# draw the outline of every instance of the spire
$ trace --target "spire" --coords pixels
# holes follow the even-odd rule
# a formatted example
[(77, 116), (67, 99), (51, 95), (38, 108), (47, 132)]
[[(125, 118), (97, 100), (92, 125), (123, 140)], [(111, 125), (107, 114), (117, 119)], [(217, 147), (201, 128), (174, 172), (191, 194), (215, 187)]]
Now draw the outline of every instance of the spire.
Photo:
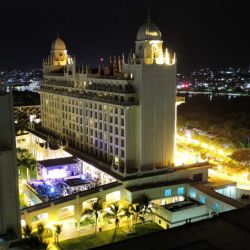
[(150, 0), (148, 0), (148, 15), (147, 22), (148, 20), (148, 25), (149, 27), (150, 19)]
[(118, 57), (118, 66), (117, 66), (119, 74), (121, 71), (121, 60), (119, 55)]
[(172, 64), (175, 64), (176, 62), (176, 54), (175, 52), (172, 60)]
[(57, 29), (57, 38), (61, 37), (59, 35), (59, 29)]
[(149, 37), (150, 27), (150, 0), (148, 0), (148, 10), (147, 25), (147, 37)]
[(98, 64), (98, 74), (100, 77), (101, 73), (101, 66), (102, 65)]
[(125, 62), (125, 56), (123, 52), (122, 54), (122, 64), (126, 63)]

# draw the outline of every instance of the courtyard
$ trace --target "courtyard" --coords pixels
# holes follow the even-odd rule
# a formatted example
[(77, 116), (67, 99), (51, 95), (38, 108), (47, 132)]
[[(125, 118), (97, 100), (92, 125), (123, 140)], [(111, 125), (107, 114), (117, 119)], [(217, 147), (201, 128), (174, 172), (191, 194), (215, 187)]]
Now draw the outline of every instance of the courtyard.
[(115, 231), (114, 229), (102, 232), (97, 233), (97, 235), (87, 235), (63, 241), (59, 243), (63, 250), (74, 250), (83, 249), (81, 250), (97, 247), (99, 246), (121, 241), (137, 237), (155, 232), (161, 231), (164, 229), (155, 223), (149, 222), (150, 223), (141, 224), (137, 224), (135, 227), (131, 228), (125, 227), (121, 227)]

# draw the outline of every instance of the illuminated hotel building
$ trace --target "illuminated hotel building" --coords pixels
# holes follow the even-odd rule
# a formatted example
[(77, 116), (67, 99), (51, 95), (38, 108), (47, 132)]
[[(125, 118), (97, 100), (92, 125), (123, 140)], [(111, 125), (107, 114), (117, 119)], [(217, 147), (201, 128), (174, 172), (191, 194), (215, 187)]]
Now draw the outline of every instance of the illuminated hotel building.
[(41, 114), (42, 126), (45, 132), (55, 135), (69, 144), (69, 146), (109, 164), (110, 168), (122, 176), (143, 171), (155, 171), (174, 164), (176, 109), (176, 62), (175, 55), (169, 53), (167, 49), (163, 49), (163, 43), (160, 30), (153, 22), (148, 21), (138, 29), (134, 53), (130, 53), (128, 58), (118, 57), (110, 58), (109, 65), (100, 65), (98, 69), (91, 69), (87, 67), (77, 67), (75, 58), (70, 56), (62, 39), (58, 37), (52, 44), (50, 55), (43, 63), (44, 77), (40, 92), (41, 96)]
[[(220, 192), (230, 193), (229, 197), (225, 197), (214, 190), (208, 183), (208, 170), (212, 166), (206, 161), (180, 165), (174, 163), (175, 151), (176, 105), (183, 100), (176, 100), (176, 62), (175, 55), (164, 48), (160, 30), (152, 22), (148, 21), (139, 28), (135, 45), (135, 50), (125, 60), (124, 56), (111, 58), (108, 65), (100, 65), (97, 70), (86, 67), (77, 67), (75, 59), (68, 54), (65, 44), (59, 37), (52, 44), (50, 56), (43, 62), (44, 78), (40, 91), (41, 99), (41, 112), (42, 130), (32, 128), (30, 135), (22, 135), (16, 140), (30, 150), (39, 161), (38, 176), (37, 182), (45, 180), (65, 181), (71, 192), (65, 192), (58, 198), (47, 201), (47, 196), (43, 196), (44, 201), (38, 199), (31, 191), (26, 195), (30, 204), (35, 205), (22, 209), (22, 223), (30, 224), (34, 226), (43, 221), (47, 226), (66, 223), (64, 227), (68, 230), (69, 222), (73, 224), (71, 230), (79, 230), (85, 227), (80, 224), (85, 219), (82, 215), (83, 211), (96, 199), (104, 200), (106, 206), (117, 202), (122, 206), (136, 203), (145, 194), (155, 206), (153, 221), (166, 229), (209, 218), (218, 213), (242, 207), (240, 203), (231, 199), (232, 193), (236, 191), (235, 183), (221, 187)], [(99, 223), (101, 230), (106, 229), (103, 221)], [(57, 146), (58, 158), (53, 148), (56, 141)], [(89, 182), (85, 182), (87, 174), (92, 177)], [(23, 141), (24, 136), (28, 138), (26, 145)], [(28, 190), (28, 184), (22, 188)]]

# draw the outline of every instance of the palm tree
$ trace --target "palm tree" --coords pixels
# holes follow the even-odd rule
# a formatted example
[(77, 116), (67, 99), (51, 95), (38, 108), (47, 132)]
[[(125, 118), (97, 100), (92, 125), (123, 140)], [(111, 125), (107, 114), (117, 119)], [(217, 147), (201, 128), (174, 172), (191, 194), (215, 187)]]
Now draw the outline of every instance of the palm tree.
[(30, 238), (32, 233), (32, 226), (31, 226), (27, 224), (22, 228), (23, 230), (23, 234), (25, 238)]
[(144, 215), (143, 206), (142, 208), (141, 204), (132, 204), (131, 207), (131, 211), (135, 220), (135, 224), (137, 224), (138, 220), (142, 220), (140, 221), (144, 222)]
[(55, 227), (56, 240), (57, 245), (59, 242), (59, 236), (62, 231), (62, 225), (58, 224), (57, 224), (53, 226)]
[(42, 241), (44, 232), (45, 232), (45, 227), (43, 223), (39, 223), (38, 225), (37, 223), (37, 234), (40, 241)]
[(42, 239), (41, 241), (37, 235), (32, 234), (30, 238), (23, 239), (26, 241), (24, 241), (28, 247), (27, 249), (34, 250), (47, 250), (49, 245), (47, 242), (43, 242)]
[(131, 210), (131, 205), (124, 207), (121, 209), (123, 213), (121, 216), (121, 217), (125, 217), (127, 219), (128, 229), (130, 225), (129, 226), (130, 222), (129, 224), (129, 219), (131, 219), (133, 214), (133, 212)]
[(143, 215), (147, 214), (151, 214), (152, 213), (152, 209), (149, 197), (147, 195), (143, 194), (140, 199), (139, 202), (140, 206), (141, 205), (143, 213), (145, 214)]
[(36, 161), (33, 157), (32, 154), (29, 153), (27, 149), (25, 149), (17, 148), (17, 165), (21, 174), (21, 177), (24, 178), (24, 172), (26, 169), (26, 179), (29, 179), (29, 171), (34, 171), (34, 170), (36, 167)]
[(82, 216), (86, 216), (90, 218), (94, 218), (95, 222), (95, 235), (96, 237), (97, 230), (98, 220), (99, 216), (103, 210), (103, 202), (99, 198), (96, 200), (92, 201), (91, 206), (90, 208), (87, 208), (83, 211)]
[(118, 204), (116, 203), (113, 204), (108, 207), (108, 212), (107, 210), (103, 217), (109, 221), (112, 220), (114, 220), (115, 224), (115, 229), (113, 237), (113, 241), (115, 238), (117, 230), (119, 227), (120, 219), (122, 216), (121, 211), (122, 213), (122, 210)]

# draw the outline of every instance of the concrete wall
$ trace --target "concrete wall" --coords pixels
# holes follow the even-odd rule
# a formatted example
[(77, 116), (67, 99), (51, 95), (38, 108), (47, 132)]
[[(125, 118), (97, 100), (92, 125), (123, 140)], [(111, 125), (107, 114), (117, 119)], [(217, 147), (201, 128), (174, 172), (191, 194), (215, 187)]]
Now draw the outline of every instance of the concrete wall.
[(202, 205), (194, 207), (185, 209), (184, 209), (180, 211), (172, 212), (162, 207), (158, 207), (155, 212), (155, 222), (164, 228), (169, 228), (183, 225), (187, 223), (187, 220), (190, 220), (190, 222), (193, 222), (208, 218), (209, 218), (207, 207), (206, 205)]
[(20, 222), (19, 203), (18, 182), (18, 178), (16, 158), (16, 149), (14, 131), (14, 127), (12, 103), (12, 94), (1, 95), (0, 93), (0, 156), (0, 234), (4, 234), (9, 230), (13, 230), (20, 237)]
[(139, 198), (144, 194), (148, 196), (150, 200), (152, 200), (166, 198), (165, 194), (165, 190), (167, 189), (171, 189), (171, 196), (173, 196), (177, 195), (177, 191), (178, 187), (184, 187), (185, 192), (184, 195), (185, 195), (187, 188), (188, 184), (184, 184), (186, 183), (182, 184), (167, 186), (168, 185), (161, 187), (153, 188), (149, 188), (147, 189), (134, 192), (131, 193), (132, 201), (133, 202), (137, 200)]
[[(192, 186), (188, 186), (187, 195), (188, 196), (195, 200), (199, 201), (200, 203), (200, 197), (203, 196), (205, 197), (205, 204), (207, 205), (209, 213), (216, 212), (221, 212), (228, 211), (236, 208), (224, 202), (214, 198), (210, 196), (205, 193), (204, 193)], [(216, 211), (215, 208), (215, 203), (219, 204), (220, 208), (220, 211)], [(193, 196), (192, 195), (193, 190), (195, 193), (195, 197)]]
[(141, 64), (123, 65), (123, 71), (129, 74), (133, 73), (134, 84), (136, 91), (136, 97), (139, 101), (138, 109), (135, 118), (134, 127), (136, 144), (126, 145), (134, 149), (136, 158), (135, 162), (138, 164), (138, 168), (144, 169), (144, 168), (156, 166), (166, 166), (174, 162), (175, 136), (176, 110), (176, 65), (161, 65), (155, 64), (147, 65), (142, 62)]

